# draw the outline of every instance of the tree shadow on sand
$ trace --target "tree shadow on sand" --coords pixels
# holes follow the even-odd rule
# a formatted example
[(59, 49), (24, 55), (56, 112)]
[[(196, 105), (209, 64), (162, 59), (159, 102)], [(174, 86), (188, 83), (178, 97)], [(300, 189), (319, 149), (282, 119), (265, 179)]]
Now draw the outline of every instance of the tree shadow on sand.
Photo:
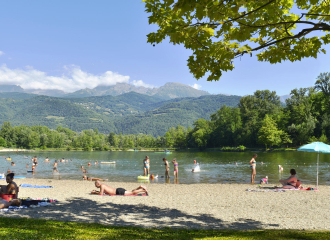
[(2, 214), (2, 216), (36, 218), (54, 220), (76, 222), (92, 222), (115, 226), (149, 227), (156, 228), (163, 228), (168, 227), (192, 229), (241, 229), (263, 229), (269, 227), (275, 228), (280, 226), (277, 224), (267, 224), (251, 219), (240, 219), (235, 222), (228, 222), (208, 214), (188, 214), (179, 210), (175, 209), (152, 207), (141, 204), (135, 205), (130, 204), (100, 203), (89, 199), (79, 198), (75, 198), (64, 202), (59, 202), (51, 206), (36, 208), (32, 208), (9, 212)]

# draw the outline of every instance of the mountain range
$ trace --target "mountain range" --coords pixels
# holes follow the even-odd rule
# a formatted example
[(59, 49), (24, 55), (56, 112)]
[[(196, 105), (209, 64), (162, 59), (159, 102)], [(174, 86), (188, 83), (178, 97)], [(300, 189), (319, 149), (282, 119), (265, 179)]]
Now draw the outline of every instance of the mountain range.
[(0, 125), (5, 121), (9, 121), (13, 126), (22, 125), (26, 125), (30, 126), (37, 125), (46, 126), (54, 130), (58, 126), (66, 127), (79, 132), (85, 129), (93, 129), (97, 128), (100, 132), (108, 134), (111, 132), (127, 134), (140, 134), (138, 133), (150, 134), (154, 136), (163, 136), (170, 127), (175, 127), (179, 125), (186, 127), (193, 126), (193, 123), (200, 118), (209, 119), (211, 114), (217, 111), (223, 105), (232, 106), (236, 106), (241, 96), (210, 95), (206, 95), (198, 97), (189, 97), (166, 100), (151, 96), (134, 92), (125, 93), (117, 96), (97, 96), (78, 98), (62, 98), (38, 95), (27, 93), (5, 92), (0, 94)]
[(178, 83), (170, 82), (158, 88), (153, 88), (137, 87), (133, 85), (125, 83), (118, 83), (114, 85), (108, 86), (98, 86), (92, 89), (86, 88), (87, 89), (82, 89), (72, 93), (66, 93), (60, 90), (46, 89), (23, 89), (22, 87), (14, 85), (0, 85), (0, 93), (9, 92), (29, 93), (39, 95), (43, 95), (55, 97), (74, 98), (78, 98), (96, 96), (105, 96), (109, 95), (114, 96), (122, 95), (122, 94), (130, 92), (134, 92), (151, 96), (158, 98), (162, 100), (167, 100), (175, 98), (190, 97), (199, 97), (205, 95), (211, 95), (208, 92), (195, 89), (190, 86)]
[(186, 127), (192, 127), (194, 122), (200, 118), (209, 119), (211, 114), (215, 112), (223, 105), (234, 107), (239, 103), (241, 96), (227, 95), (222, 94), (212, 95), (207, 92), (198, 90), (186, 85), (178, 83), (168, 83), (161, 87), (157, 88), (152, 88), (138, 87), (124, 83), (117, 83), (116, 85), (110, 86), (99, 86), (93, 89), (83, 89), (69, 94), (59, 90), (49, 90), (31, 89), (27, 90), (15, 85), (0, 85), (0, 125), (5, 121), (10, 121), (14, 126), (21, 125), (43, 125), (55, 130), (57, 126), (66, 127), (78, 132), (87, 129), (93, 129), (97, 128), (99, 131), (107, 134), (111, 132), (127, 134), (137, 134), (142, 133), (157, 136), (163, 136), (170, 127), (175, 127), (179, 125)]

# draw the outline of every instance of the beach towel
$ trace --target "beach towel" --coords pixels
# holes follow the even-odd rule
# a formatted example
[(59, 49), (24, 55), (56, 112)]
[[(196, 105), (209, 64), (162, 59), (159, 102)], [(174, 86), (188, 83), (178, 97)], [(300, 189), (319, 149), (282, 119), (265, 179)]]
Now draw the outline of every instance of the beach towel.
[(246, 191), (253, 192), (284, 192), (288, 189), (283, 190), (285, 189), (246, 189)]
[[(320, 191), (317, 189), (312, 188), (308, 187), (310, 188), (303, 188), (297, 189), (299, 188), (293, 189), (285, 189), (286, 190), (293, 190), (308, 191)], [(283, 189), (282, 187), (278, 188), (275, 189)]]
[(53, 188), (53, 186), (38, 185), (25, 184), (21, 184), (20, 187), (24, 187), (37, 188)]

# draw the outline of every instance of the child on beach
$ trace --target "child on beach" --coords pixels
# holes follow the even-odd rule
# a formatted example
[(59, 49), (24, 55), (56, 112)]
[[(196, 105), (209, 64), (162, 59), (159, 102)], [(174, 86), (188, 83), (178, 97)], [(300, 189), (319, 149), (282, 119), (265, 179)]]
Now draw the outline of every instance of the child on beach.
[(176, 159), (173, 159), (172, 162), (174, 165), (174, 178), (178, 178), (178, 164)]
[(165, 167), (165, 178), (170, 178), (169, 175), (169, 164), (166, 158), (163, 158), (164, 163)]
[(268, 176), (265, 176), (267, 177), (263, 178), (260, 180), (260, 184), (268, 184)]

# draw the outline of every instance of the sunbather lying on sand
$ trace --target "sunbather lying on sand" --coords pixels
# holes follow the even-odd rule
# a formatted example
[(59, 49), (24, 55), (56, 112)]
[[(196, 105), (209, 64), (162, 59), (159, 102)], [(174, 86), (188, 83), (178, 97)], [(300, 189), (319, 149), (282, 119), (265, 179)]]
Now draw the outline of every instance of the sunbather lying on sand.
[(83, 177), (83, 180), (92, 181), (108, 181), (108, 179), (104, 179), (92, 177), (87, 177), (85, 174)]
[(19, 199), (15, 199), (11, 201), (7, 201), (3, 199), (0, 202), (0, 209), (7, 208), (10, 206), (20, 206), (21, 204), (21, 200)]
[(116, 189), (101, 183), (100, 181), (96, 181), (95, 184), (96, 187), (101, 189), (98, 191), (93, 190), (91, 193), (93, 194), (97, 194), (101, 195), (105, 194), (114, 195), (125, 195), (125, 196), (138, 194), (139, 193), (144, 193), (148, 194), (148, 192), (145, 186), (140, 186), (137, 188), (131, 191), (128, 191), (122, 188), (118, 188)]

